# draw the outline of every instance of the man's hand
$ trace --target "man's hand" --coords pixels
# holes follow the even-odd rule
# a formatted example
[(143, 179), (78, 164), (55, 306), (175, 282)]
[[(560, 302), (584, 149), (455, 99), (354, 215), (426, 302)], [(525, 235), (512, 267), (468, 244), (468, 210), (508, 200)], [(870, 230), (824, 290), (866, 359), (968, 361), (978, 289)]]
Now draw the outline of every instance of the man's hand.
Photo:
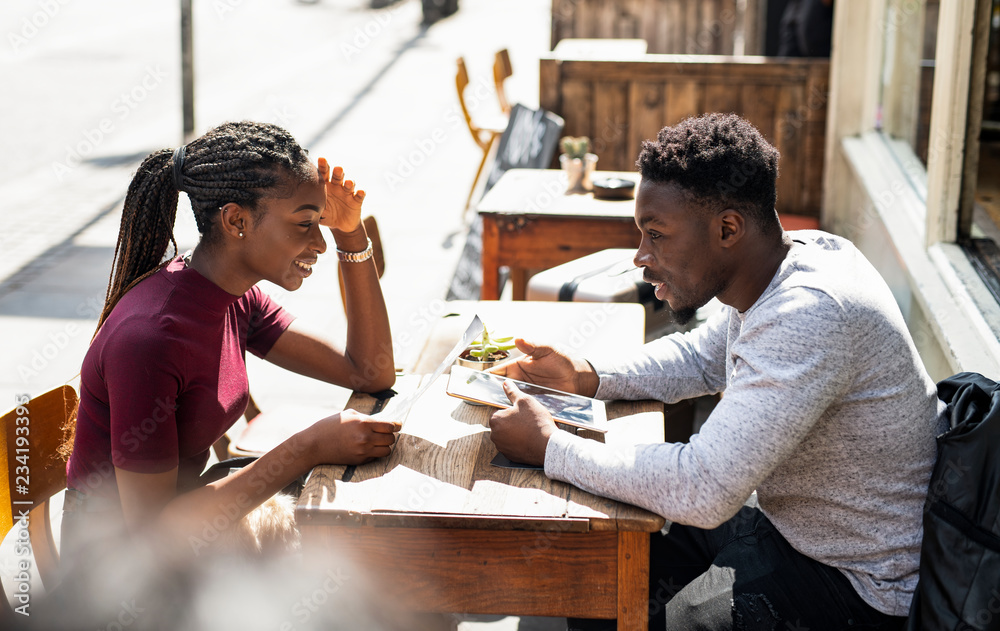
[(518, 337), (515, 341), (516, 346), (525, 356), (493, 367), (488, 372), (558, 390), (593, 397), (596, 393), (599, 381), (598, 376), (588, 362), (581, 358), (574, 358), (550, 346), (532, 344)]
[(320, 219), (321, 225), (347, 232), (357, 229), (361, 221), (361, 209), (366, 194), (362, 189), (355, 192), (353, 180), (344, 180), (344, 172), (341, 166), (334, 167), (331, 172), (330, 166), (325, 158), (318, 158), (318, 173), (320, 182), (324, 184), (326, 191), (326, 204)]
[(512, 383), (505, 381), (503, 387), (513, 406), (509, 408), (496, 410), (490, 417), (491, 439), (499, 451), (513, 461), (522, 463), (542, 466), (549, 437), (557, 428), (554, 421), (548, 411), (532, 397), (524, 394)]

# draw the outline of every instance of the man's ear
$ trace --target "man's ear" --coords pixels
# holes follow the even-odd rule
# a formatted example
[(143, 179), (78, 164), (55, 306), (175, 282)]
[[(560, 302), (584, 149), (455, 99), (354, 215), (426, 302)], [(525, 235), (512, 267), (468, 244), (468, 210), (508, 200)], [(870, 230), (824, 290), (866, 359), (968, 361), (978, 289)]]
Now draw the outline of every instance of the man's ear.
[(720, 239), (719, 243), (721, 247), (731, 247), (740, 241), (743, 237), (746, 231), (746, 220), (744, 216), (736, 210), (727, 208), (717, 215), (718, 234)]
[(220, 222), (223, 233), (238, 239), (244, 238), (247, 232), (247, 227), (251, 225), (249, 210), (239, 204), (230, 202), (219, 208)]

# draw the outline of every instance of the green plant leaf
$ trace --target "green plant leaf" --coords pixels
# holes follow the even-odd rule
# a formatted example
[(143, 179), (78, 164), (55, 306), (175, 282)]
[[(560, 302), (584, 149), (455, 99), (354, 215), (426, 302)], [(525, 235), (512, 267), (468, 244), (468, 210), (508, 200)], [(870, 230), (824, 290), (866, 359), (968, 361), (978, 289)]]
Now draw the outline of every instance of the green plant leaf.
[(481, 359), (485, 358), (494, 353), (501, 351), (508, 351), (514, 348), (513, 336), (503, 337), (492, 337), (484, 323), (482, 334), (476, 337), (469, 347), (469, 355)]

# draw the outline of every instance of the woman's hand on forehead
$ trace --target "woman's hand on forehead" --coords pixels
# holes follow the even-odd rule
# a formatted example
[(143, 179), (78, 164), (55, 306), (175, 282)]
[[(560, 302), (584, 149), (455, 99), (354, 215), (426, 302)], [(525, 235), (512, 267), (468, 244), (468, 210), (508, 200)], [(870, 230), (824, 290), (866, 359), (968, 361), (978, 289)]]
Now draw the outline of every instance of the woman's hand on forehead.
[(318, 175), (326, 190), (326, 204), (321, 217), (321, 224), (336, 229), (349, 232), (357, 228), (361, 219), (361, 209), (366, 193), (362, 190), (355, 191), (355, 183), (351, 180), (345, 178), (343, 168), (339, 166), (331, 168), (327, 160), (321, 157), (318, 161)]

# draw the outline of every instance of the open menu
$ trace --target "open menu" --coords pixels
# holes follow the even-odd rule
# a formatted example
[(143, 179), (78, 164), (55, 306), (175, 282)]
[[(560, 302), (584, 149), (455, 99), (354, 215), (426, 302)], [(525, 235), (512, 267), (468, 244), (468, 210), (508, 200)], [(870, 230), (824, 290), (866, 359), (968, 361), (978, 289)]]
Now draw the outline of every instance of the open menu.
[(413, 405), (437, 379), (479, 335), (483, 327), (480, 317), (476, 315), (463, 334), (445, 358), (437, 367), (432, 375), (424, 381), (422, 386), (416, 391), (405, 397), (393, 397), (388, 405), (380, 412), (371, 417), (382, 420), (397, 420), (403, 422)]
[[(458, 366), (452, 366), (457, 358), (474, 340), (482, 332), (482, 322), (477, 314), (445, 358), (418, 390), (405, 397), (393, 397), (385, 409), (372, 416), (380, 419), (404, 422), (412, 406), (450, 365), (451, 371), (447, 391), (449, 395), (495, 407), (510, 407), (510, 403), (500, 384), (507, 378)], [(558, 423), (590, 429), (602, 433), (607, 431), (606, 407), (603, 401), (510, 379), (521, 391), (534, 397), (549, 410)], [(495, 466), (532, 469), (543, 468), (513, 462), (498, 453), (492, 462)]]

